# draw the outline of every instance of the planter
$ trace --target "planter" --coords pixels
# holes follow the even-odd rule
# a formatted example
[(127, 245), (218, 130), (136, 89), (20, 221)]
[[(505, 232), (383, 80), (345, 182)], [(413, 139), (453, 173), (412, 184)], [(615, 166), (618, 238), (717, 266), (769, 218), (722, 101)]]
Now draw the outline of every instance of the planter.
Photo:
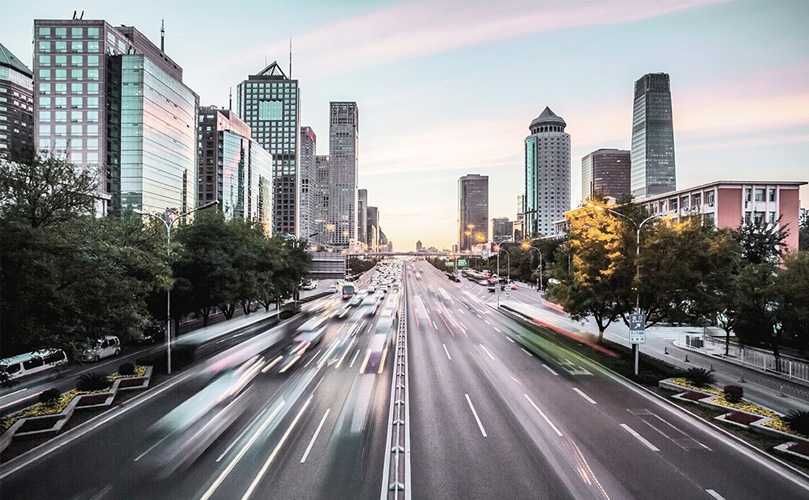
[(746, 429), (750, 429), (750, 425), (755, 422), (762, 421), (766, 421), (771, 420), (767, 417), (763, 417), (739, 411), (732, 412), (717, 416), (714, 419), (724, 423), (740, 427)]
[(805, 460), (809, 460), (809, 444), (805, 441), (790, 441), (774, 447), (775, 450), (797, 457), (801, 458)]
[(83, 395), (75, 398), (79, 400), (76, 404), (76, 408), (87, 408), (111, 405), (113, 399), (114, 399), (116, 392), (106, 392), (95, 394)]

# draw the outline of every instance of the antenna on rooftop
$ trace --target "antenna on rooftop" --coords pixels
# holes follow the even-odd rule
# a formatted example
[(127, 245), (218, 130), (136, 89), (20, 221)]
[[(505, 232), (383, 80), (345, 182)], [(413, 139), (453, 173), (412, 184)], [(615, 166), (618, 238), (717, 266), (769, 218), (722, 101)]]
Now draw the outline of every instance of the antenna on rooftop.
[(84, 9), (81, 13), (80, 17), (79, 18), (79, 19), (83, 19), (84, 13)]
[(292, 37), (290, 37), (289, 57), (289, 78), (292, 79)]
[(75, 20), (77, 19), (77, 12), (78, 11), (74, 10), (72, 19)]
[(164, 52), (164, 42), (165, 34), (164, 25), (164, 21), (162, 18), (161, 23), (161, 44), (160, 48), (161, 52)]
[(230, 87), (229, 90), (229, 108), (228, 106), (229, 111), (232, 111), (232, 87)]

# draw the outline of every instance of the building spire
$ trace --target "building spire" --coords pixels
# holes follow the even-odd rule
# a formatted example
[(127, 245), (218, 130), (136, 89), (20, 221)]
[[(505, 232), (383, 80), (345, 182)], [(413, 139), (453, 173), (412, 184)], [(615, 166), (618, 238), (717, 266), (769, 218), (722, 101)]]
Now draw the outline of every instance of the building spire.
[(161, 19), (161, 43), (160, 48), (161, 52), (165, 52), (164, 47), (165, 49), (164, 40), (165, 38), (164, 21), (165, 20)]
[(229, 90), (229, 103), (228, 110), (231, 111), (232, 111), (232, 87), (230, 87)]
[(292, 79), (292, 37), (290, 37), (289, 58), (289, 79)]

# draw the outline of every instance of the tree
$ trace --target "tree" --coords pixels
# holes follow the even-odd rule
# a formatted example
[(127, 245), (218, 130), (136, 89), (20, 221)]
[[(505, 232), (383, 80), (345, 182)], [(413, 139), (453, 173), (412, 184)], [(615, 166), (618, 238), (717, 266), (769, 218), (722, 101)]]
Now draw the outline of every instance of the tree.
[(784, 335), (804, 351), (809, 345), (809, 252), (792, 252), (785, 257), (783, 264), (775, 280), (774, 286), (775, 304), (774, 316), (777, 333)]
[(774, 262), (782, 259), (787, 248), (786, 239), (789, 234), (789, 228), (780, 226), (780, 218), (773, 224), (761, 220), (757, 222), (753, 221), (742, 224), (736, 232), (736, 237), (742, 250), (742, 257), (749, 264), (757, 265), (766, 262)]
[(799, 251), (809, 251), (809, 217), (807, 217), (799, 228)]

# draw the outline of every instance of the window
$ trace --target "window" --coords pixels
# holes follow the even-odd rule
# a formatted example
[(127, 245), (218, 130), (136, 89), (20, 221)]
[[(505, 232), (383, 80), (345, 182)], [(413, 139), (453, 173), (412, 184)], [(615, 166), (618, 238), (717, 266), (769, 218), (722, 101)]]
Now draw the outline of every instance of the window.
[(82, 111), (75, 111), (71, 112), (71, 122), (81, 122), (83, 113)]
[(72, 69), (71, 72), (71, 78), (74, 79), (82, 79), (83, 77), (83, 70), (81, 69)]
[(71, 65), (75, 67), (78, 67), (83, 65), (83, 56), (79, 55), (75, 55), (71, 56)]
[(82, 125), (71, 125), (71, 130), (70, 134), (72, 137), (81, 136), (82, 134)]
[(51, 62), (51, 56), (47, 55), (40, 55), (39, 58), (39, 65), (42, 66), (50, 66)]
[(40, 139), (39, 144), (39, 148), (43, 150), (47, 150), (50, 149), (50, 139)]
[(66, 80), (67, 76), (67, 70), (55, 70), (55, 79), (58, 80)]
[[(98, 149), (98, 139), (94, 138), (90, 138), (88, 139), (87, 140), (87, 149), (93, 150)], [(89, 160), (89, 154), (88, 156), (88, 162)]]
[(777, 201), (776, 200), (776, 189), (774, 188), (770, 188), (769, 191), (768, 201), (773, 202)]
[(25, 370), (29, 370), (41, 367), (44, 365), (42, 358), (38, 357), (32, 357), (31, 359), (23, 362), (23, 367)]
[(42, 122), (50, 122), (51, 120), (51, 115), (49, 111), (40, 111), (39, 114), (39, 121)]
[(763, 188), (756, 188), (755, 191), (755, 201), (757, 202), (761, 202), (765, 201), (765, 197), (764, 190)]
[(97, 136), (98, 134), (98, 125), (87, 125), (87, 135), (90, 136)]
[(49, 27), (40, 27), (39, 30), (39, 36), (42, 38), (50, 38), (51, 36), (51, 28)]
[(99, 37), (99, 28), (93, 27), (89, 27), (87, 31), (87, 37), (91, 39), (98, 39)]
[(75, 53), (77, 52), (80, 53), (84, 51), (83, 48), (83, 42), (79, 41), (75, 41), (71, 43), (71, 51)]
[(50, 125), (40, 125), (39, 128), (39, 134), (42, 135), (50, 135)]
[(775, 224), (776, 222), (776, 212), (774, 211), (770, 211), (769, 214), (769, 223), (771, 224)]
[(56, 97), (54, 100), (55, 108), (59, 109), (63, 109), (67, 107), (67, 98), (65, 97)]
[(87, 121), (90, 122), (97, 122), (98, 120), (98, 112), (96, 111), (88, 111), (87, 114)]
[(58, 111), (56, 112), (55, 113), (55, 121), (63, 123), (67, 121), (67, 112), (62, 111)]
[(67, 42), (61, 42), (57, 41), (56, 43), (55, 41), (55, 52), (62, 53), (68, 52), (67, 51)]
[(77, 39), (78, 38), (82, 38), (83, 36), (83, 28), (81, 27), (72, 27), (71, 30), (71, 38)]
[(99, 63), (99, 56), (95, 55), (88, 55), (87, 58), (87, 65), (93, 67), (97, 67)]
[(99, 101), (97, 97), (88, 97), (87, 100), (87, 107), (90, 108), (98, 108), (99, 106)]
[(99, 78), (99, 71), (96, 69), (88, 69), (87, 72), (87, 79), (90, 80), (98, 80)]
[(55, 65), (58, 66), (63, 67), (67, 65), (67, 56), (62, 55), (59, 55), (55, 56)]
[(39, 101), (40, 108), (49, 108), (51, 104), (51, 98), (49, 97), (41, 97), (40, 96)]
[(97, 83), (88, 83), (87, 86), (87, 93), (90, 94), (98, 94), (98, 89), (99, 87)]
[(67, 84), (65, 83), (56, 83), (55, 86), (55, 93), (61, 95), (63, 95), (67, 93)]
[(706, 202), (709, 206), (713, 206), (714, 205), (715, 191), (711, 191), (706, 194)]
[(83, 103), (82, 101), (83, 101), (82, 97), (71, 97), (71, 108), (81, 108)]
[(40, 69), (39, 72), (39, 78), (42, 80), (46, 80), (51, 78), (51, 70), (47, 69)]
[(750, 188), (746, 188), (745, 191), (745, 201), (747, 202), (751, 202), (752, 200), (752, 189)]
[(60, 39), (64, 39), (67, 38), (67, 28), (62, 27), (62, 28), (57, 27), (56, 29), (55, 27), (55, 37)]
[(40, 83), (39, 88), (39, 94), (50, 94), (51, 90), (51, 85), (48, 83)]
[(55, 135), (59, 136), (63, 136), (67, 135), (67, 130), (66, 125), (56, 125), (55, 128)]
[(96, 42), (91, 41), (87, 42), (87, 52), (91, 53), (95, 53), (99, 52), (99, 42)]
[(83, 91), (83, 84), (81, 83), (71, 83), (71, 93), (76, 94), (81, 94)]

